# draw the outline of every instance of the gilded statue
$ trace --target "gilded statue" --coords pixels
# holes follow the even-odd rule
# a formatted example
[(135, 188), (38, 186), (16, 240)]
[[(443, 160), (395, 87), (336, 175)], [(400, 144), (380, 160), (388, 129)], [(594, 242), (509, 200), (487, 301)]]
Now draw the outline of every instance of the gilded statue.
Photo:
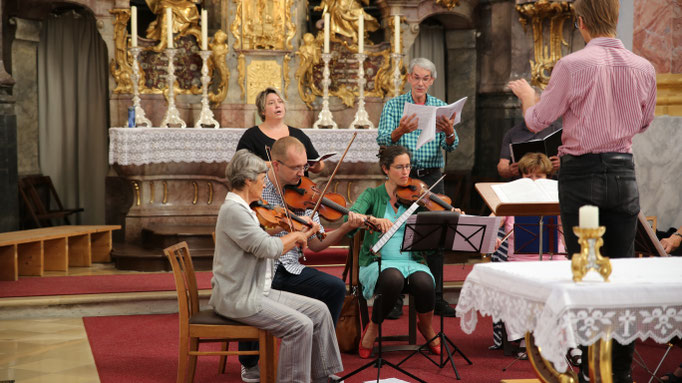
[(229, 72), (226, 61), (226, 59), (229, 49), (227, 42), (227, 34), (221, 30), (218, 30), (215, 34), (212, 41), (209, 45), (209, 48), (213, 53), (210, 58), (213, 63), (213, 68), (218, 71), (221, 80), (216, 93), (209, 93), (209, 100), (214, 103), (221, 103), (226, 97), (228, 88)]
[(130, 16), (130, 11), (127, 9), (114, 9), (109, 11), (111, 14), (115, 15), (114, 26), (114, 34), (115, 44), (114, 57), (110, 62), (110, 71), (116, 82), (116, 86), (113, 93), (132, 93), (132, 59), (128, 54), (128, 39), (127, 26)]
[(330, 14), (330, 32), (334, 35), (340, 35), (352, 40), (353, 44), (358, 42), (358, 25), (360, 17), (364, 18), (364, 26), (365, 32), (373, 32), (379, 29), (379, 23), (375, 18), (364, 11), (363, 4), (368, 5), (370, 0), (322, 0), (319, 6), (314, 7), (315, 10), (321, 10)]
[(158, 52), (166, 48), (167, 44), (166, 13), (165, 9), (169, 7), (172, 11), (173, 26), (172, 27), (173, 32), (176, 36), (194, 35), (197, 41), (201, 41), (201, 33), (199, 23), (200, 16), (196, 4), (200, 4), (202, 0), (146, 0), (147, 4), (152, 12), (157, 16), (156, 20), (150, 23), (146, 33), (146, 38), (160, 41), (153, 49)]
[(310, 32), (303, 35), (303, 42), (296, 53), (299, 57), (299, 62), (298, 67), (295, 73), (295, 77), (298, 82), (298, 89), (301, 99), (310, 106), (317, 96), (312, 89), (316, 86), (313, 80), (313, 66), (320, 62), (320, 50), (319, 45), (315, 43), (315, 38)]

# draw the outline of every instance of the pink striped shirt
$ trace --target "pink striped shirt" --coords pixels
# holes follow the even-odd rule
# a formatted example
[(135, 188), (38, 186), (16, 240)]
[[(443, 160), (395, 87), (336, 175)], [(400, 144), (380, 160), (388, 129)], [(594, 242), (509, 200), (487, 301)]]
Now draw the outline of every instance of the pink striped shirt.
[(631, 153), (632, 137), (646, 130), (654, 117), (656, 98), (656, 79), (654, 67), (645, 59), (625, 49), (621, 41), (616, 38), (593, 38), (583, 49), (567, 56), (558, 61), (553, 70), (549, 83), (538, 104), (528, 109), (525, 114), (525, 120), (529, 130), (537, 132), (545, 128), (558, 118), (563, 116), (562, 145), (559, 149), (559, 157), (566, 154), (575, 155), (610, 152)]

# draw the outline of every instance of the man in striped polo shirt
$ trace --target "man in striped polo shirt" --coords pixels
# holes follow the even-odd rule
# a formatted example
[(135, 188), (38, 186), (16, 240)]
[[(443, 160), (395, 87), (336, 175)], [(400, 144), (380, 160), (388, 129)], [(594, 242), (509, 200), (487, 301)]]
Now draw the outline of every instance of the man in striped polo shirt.
[[(639, 198), (631, 147), (633, 136), (646, 130), (653, 120), (656, 100), (656, 77), (654, 68), (647, 60), (627, 50), (619, 39), (615, 38), (619, 11), (619, 0), (575, 0), (576, 26), (587, 44), (584, 49), (564, 57), (555, 65), (548, 85), (539, 102), (535, 103), (534, 92), (524, 79), (509, 82), (510, 89), (521, 99), (526, 123), (530, 131), (540, 131), (559, 117), (563, 117), (562, 146), (558, 149), (561, 161), (559, 179), (559, 199), (567, 250), (569, 255), (579, 252), (579, 244), (571, 228), (578, 225), (578, 209), (586, 204), (599, 206), (599, 223), (607, 228), (601, 253), (612, 258), (634, 257), (634, 242), (639, 204)], [(634, 344), (621, 345), (613, 341), (613, 382), (632, 382), (631, 367)], [(580, 382), (589, 381), (586, 368), (587, 358), (583, 358)]]
[[(411, 91), (391, 99), (385, 104), (379, 121), (377, 140), (378, 145), (382, 147), (393, 145), (405, 146), (411, 152), (411, 164), (410, 177), (422, 180), (430, 186), (442, 176), (442, 169), (445, 164), (442, 151), (454, 151), (458, 145), (458, 137), (454, 127), (455, 114), (449, 117), (439, 116), (436, 122), (436, 138), (417, 149), (417, 141), (421, 131), (418, 127), (418, 118), (414, 115), (402, 117), (405, 103), (410, 103), (431, 106), (443, 106), (447, 104), (443, 101), (427, 93), (429, 88), (434, 82), (437, 77), (435, 65), (429, 60), (425, 58), (415, 58), (410, 63), (407, 79), (411, 86)], [(442, 277), (442, 252), (435, 255), (427, 257), (427, 262), (438, 286)], [(436, 292), (435, 314), (451, 317), (455, 317), (455, 310), (442, 298), (442, 292)], [(386, 316), (390, 319), (397, 319), (402, 313), (403, 299), (398, 299), (396, 306), (392, 312)], [(431, 190), (436, 193), (444, 195), (444, 186), (442, 181)]]

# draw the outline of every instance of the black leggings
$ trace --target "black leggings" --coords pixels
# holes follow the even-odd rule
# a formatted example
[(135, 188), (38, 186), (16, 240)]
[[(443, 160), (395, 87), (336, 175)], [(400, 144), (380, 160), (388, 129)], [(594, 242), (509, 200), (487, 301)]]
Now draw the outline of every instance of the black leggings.
[(418, 313), (426, 313), (434, 309), (435, 301), (435, 291), (432, 277), (427, 273), (423, 271), (418, 271), (405, 278), (399, 270), (395, 268), (386, 268), (380, 274), (375, 287), (375, 296), (381, 293), (381, 305), (380, 307), (375, 303), (374, 309), (372, 313), (372, 322), (378, 324), (382, 322), (386, 314), (390, 312), (394, 306), (398, 297), (402, 293), (411, 293), (415, 301), (415, 308)]

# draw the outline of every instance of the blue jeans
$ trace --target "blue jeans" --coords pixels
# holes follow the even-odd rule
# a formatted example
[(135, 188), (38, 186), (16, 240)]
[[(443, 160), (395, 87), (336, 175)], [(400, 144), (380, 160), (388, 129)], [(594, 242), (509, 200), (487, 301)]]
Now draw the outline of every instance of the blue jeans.
[(602, 254), (611, 258), (621, 258), (634, 257), (634, 240), (637, 226), (637, 216), (640, 210), (638, 189), (635, 176), (634, 162), (631, 154), (621, 153), (603, 153), (578, 156), (565, 155), (561, 157), (561, 162), (558, 187), (561, 215), (567, 251), (569, 257), (581, 250), (572, 228), (579, 225), (579, 208), (584, 205), (593, 205), (599, 207), (599, 225), (607, 227), (603, 238), (604, 244), (601, 250)]
[[(322, 301), (327, 305), (335, 327), (340, 315), (346, 293), (346, 286), (344, 281), (339, 278), (310, 267), (305, 267), (299, 275), (293, 274), (287, 271), (282, 265), (278, 266), (272, 281), (272, 288), (297, 294), (302, 295)], [(258, 361), (258, 356), (239, 356), (240, 363), (246, 367), (251, 367), (256, 365)], [(239, 350), (258, 350), (258, 342), (239, 342)]]
[[(607, 227), (603, 238), (604, 244), (601, 250), (602, 254), (611, 258), (621, 258), (634, 257), (634, 241), (636, 233), (637, 217), (640, 210), (638, 188), (636, 182), (633, 158), (631, 154), (619, 153), (602, 153), (578, 156), (562, 155), (558, 185), (561, 216), (566, 246), (569, 258), (581, 250), (572, 228), (579, 225), (579, 208), (584, 205), (593, 205), (599, 207), (599, 225)], [(612, 368), (614, 383), (632, 383), (631, 368), (634, 347), (634, 343), (623, 345), (613, 340), (612, 347)], [(587, 347), (581, 347), (583, 354), (581, 370), (587, 376)], [(580, 382), (584, 381), (580, 376)]]

